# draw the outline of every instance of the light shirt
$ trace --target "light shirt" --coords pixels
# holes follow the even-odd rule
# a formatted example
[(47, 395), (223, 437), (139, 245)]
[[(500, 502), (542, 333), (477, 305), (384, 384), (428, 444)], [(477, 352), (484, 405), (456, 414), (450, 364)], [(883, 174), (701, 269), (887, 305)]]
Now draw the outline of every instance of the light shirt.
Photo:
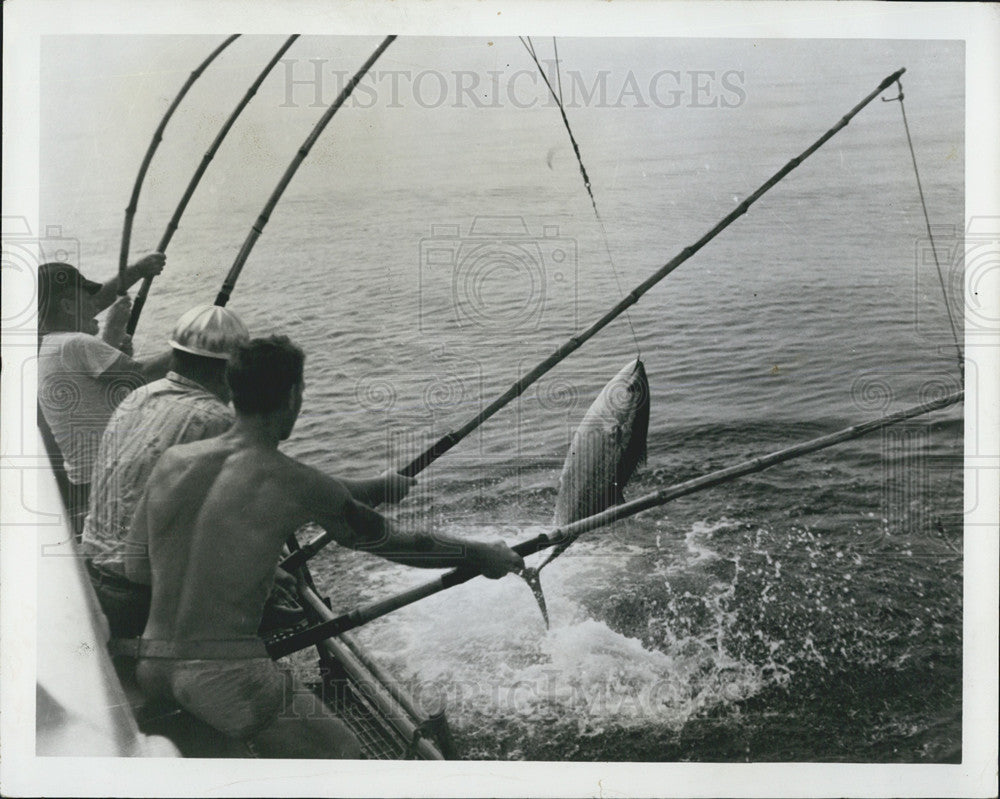
[[(68, 479), (78, 485), (89, 483), (93, 464), (102, 435), (116, 405), (127, 394), (143, 383), (138, 364), (94, 335), (78, 332), (57, 332), (44, 335), (39, 348), (38, 375), (38, 398), (39, 406), (62, 455)], [(117, 363), (123, 370), (112, 372), (108, 371)]]
[(140, 388), (127, 397), (115, 412), (101, 441), (93, 472), (89, 511), (84, 523), (82, 537), (83, 551), (104, 568), (125, 575), (124, 560), (125, 542), (136, 507), (156, 462), (168, 447), (214, 437), (228, 430), (235, 418), (228, 406), (196, 382), (170, 371), (166, 377)]

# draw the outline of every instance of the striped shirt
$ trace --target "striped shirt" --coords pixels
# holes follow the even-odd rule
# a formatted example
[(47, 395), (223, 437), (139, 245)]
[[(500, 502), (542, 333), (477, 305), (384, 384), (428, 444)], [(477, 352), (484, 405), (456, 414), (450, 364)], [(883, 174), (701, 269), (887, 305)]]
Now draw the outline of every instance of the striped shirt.
[(129, 530), (133, 514), (154, 466), (165, 450), (172, 446), (215, 437), (228, 430), (234, 420), (233, 412), (215, 396), (196, 382), (170, 371), (166, 377), (138, 389), (127, 397), (114, 413), (101, 440), (93, 470), (89, 512), (84, 523), (82, 542), (84, 552), (104, 568), (124, 575), (124, 540)]

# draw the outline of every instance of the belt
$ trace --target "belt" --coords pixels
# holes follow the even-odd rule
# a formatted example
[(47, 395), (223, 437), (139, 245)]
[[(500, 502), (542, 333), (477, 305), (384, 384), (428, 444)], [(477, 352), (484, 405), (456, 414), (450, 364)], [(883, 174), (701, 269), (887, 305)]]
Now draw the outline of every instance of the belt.
[(160, 640), (142, 638), (114, 639), (108, 642), (111, 654), (142, 658), (189, 660), (235, 660), (269, 658), (264, 642), (258, 638), (248, 639), (215, 639), (180, 641)]
[(86, 568), (93, 582), (99, 585), (107, 585), (139, 591), (150, 591), (151, 589), (149, 585), (133, 582), (123, 575), (105, 568), (95, 563), (89, 558), (85, 560)]

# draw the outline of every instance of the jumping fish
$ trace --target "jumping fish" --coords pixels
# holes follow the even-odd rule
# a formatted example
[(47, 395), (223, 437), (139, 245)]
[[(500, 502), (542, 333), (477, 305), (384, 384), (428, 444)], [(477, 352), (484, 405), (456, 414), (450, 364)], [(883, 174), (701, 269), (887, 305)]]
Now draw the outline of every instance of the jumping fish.
[(556, 525), (564, 525), (597, 513), (623, 501), (623, 489), (640, 464), (645, 462), (650, 410), (650, 391), (647, 376), (642, 362), (636, 359), (623, 368), (602, 390), (588, 410), (574, 435), (560, 476), (554, 521)]
[[(574, 435), (560, 476), (554, 523), (559, 526), (593, 515), (623, 501), (623, 489), (639, 465), (645, 462), (650, 410), (650, 389), (643, 363), (637, 359), (628, 364), (605, 386), (589, 408)], [(553, 550), (541, 565), (524, 575), (548, 625), (548, 616), (539, 578), (540, 570), (564, 551), (573, 541), (568, 541)]]

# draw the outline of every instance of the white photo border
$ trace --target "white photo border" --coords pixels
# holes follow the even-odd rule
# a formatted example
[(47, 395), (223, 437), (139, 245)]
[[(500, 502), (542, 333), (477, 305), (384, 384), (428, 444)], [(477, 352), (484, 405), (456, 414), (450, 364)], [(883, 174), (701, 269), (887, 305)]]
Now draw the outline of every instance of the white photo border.
[[(2, 535), (2, 703), (2, 787), (4, 795), (131, 796), (718, 796), (987, 796), (996, 794), (997, 733), (998, 481), (999, 338), (968, 340), (967, 357), (976, 362), (982, 378), (965, 416), (967, 450), (965, 491), (978, 491), (980, 503), (966, 527), (962, 765), (557, 763), (237, 761), (34, 757), (36, 608), (35, 549), (31, 535)], [(403, 0), (339, 3), (305, 0), (281, 4), (237, 1), (163, 0), (13, 0), (4, 6), (3, 214), (24, 216), (37, 231), (39, 196), (39, 88), (40, 36), (52, 34), (201, 34), (297, 32), (372, 35), (585, 35), (701, 37), (944, 39), (963, 40), (966, 46), (966, 216), (1000, 216), (1000, 115), (995, 76), (1000, 75), (1000, 10), (989, 5), (932, 3), (740, 2), (422, 2)], [(8, 409), (23, 395), (15, 382), (25, 354), (4, 343), (3, 405)], [(985, 318), (1000, 319), (1000, 275), (986, 275)], [(4, 532), (20, 522), (11, 480), (3, 481)], [(12, 420), (4, 413), (4, 439)]]

